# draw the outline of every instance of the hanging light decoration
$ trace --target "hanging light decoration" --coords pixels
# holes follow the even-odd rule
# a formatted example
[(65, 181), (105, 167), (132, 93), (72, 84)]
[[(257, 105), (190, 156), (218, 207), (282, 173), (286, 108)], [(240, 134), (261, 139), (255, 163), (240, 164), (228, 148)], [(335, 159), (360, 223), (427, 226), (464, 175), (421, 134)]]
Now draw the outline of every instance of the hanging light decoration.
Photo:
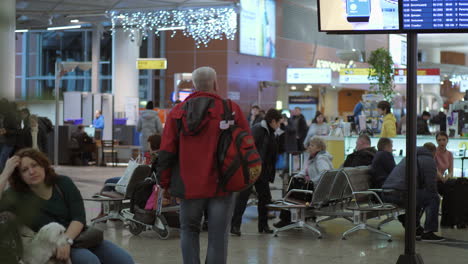
[(122, 27), (125, 32), (129, 32), (130, 37), (134, 40), (139, 33), (145, 40), (152, 31), (158, 36), (160, 31), (172, 31), (172, 38), (177, 30), (181, 30), (185, 36), (193, 38), (198, 49), (202, 44), (206, 47), (209, 42), (214, 39), (219, 39), (221, 40), (225, 38), (233, 40), (237, 31), (237, 14), (234, 7), (223, 7), (221, 8), (204, 8), (192, 9), (170, 10), (159, 10), (155, 11), (126, 13), (111, 12), (112, 26), (112, 33), (118, 27)]

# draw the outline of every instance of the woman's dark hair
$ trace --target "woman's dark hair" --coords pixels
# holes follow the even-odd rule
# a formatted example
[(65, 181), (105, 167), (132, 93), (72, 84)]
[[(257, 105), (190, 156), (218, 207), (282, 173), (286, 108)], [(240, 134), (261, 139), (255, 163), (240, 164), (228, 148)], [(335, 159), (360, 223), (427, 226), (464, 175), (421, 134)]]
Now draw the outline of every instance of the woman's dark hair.
[(154, 110), (154, 106), (153, 101), (148, 101), (146, 105), (146, 109), (152, 110), (153, 108)]
[(267, 111), (265, 116), (265, 120), (267, 123), (267, 124), (271, 123), (274, 120), (278, 122), (279, 121), (282, 119), (282, 115), (281, 115), (280, 111), (272, 108)]
[[(54, 185), (55, 180), (57, 176), (54, 170), (51, 165), (51, 164), (46, 155), (38, 150), (31, 148), (25, 148), (18, 151), (15, 155), (21, 159), (27, 157), (35, 161), (40, 167), (44, 168), (45, 173), (45, 177), (44, 181), (47, 186), (51, 186)], [(29, 186), (26, 184), (22, 178), (19, 166), (15, 170), (9, 180), (10, 185), (15, 191), (22, 192), (26, 192), (30, 190)]]
[(391, 144), (392, 142), (392, 140), (388, 138), (382, 137), (384, 138), (380, 138), (377, 144), (378, 151), (383, 151), (385, 147)]
[(442, 131), (441, 131), (437, 133), (436, 136), (436, 140), (437, 140), (439, 136), (443, 136), (447, 138), (447, 141), (449, 139), (448, 134), (446, 132)]
[(391, 106), (389, 102), (385, 101), (380, 101), (377, 106), (377, 108), (382, 109), (385, 113), (386, 114), (390, 113), (391, 109)]
[(317, 123), (317, 119), (321, 114), (323, 117), (323, 122), (326, 123), (327, 121), (325, 117), (322, 112), (318, 111), (316, 111), (316, 114), (313, 120), (312, 119), (312, 123)]
[(161, 139), (161, 135), (157, 134), (156, 134), (149, 136), (147, 141), (150, 143), (150, 147), (152, 151), (155, 151), (160, 149)]

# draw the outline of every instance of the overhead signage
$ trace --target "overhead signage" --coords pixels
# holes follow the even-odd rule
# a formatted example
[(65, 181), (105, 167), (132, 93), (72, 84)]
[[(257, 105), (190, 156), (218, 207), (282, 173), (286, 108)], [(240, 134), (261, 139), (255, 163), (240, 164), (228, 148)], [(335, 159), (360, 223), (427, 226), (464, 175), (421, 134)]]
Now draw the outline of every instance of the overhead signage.
[(228, 98), (232, 100), (239, 101), (240, 99), (240, 92), (234, 91), (228, 91)]
[(162, 70), (167, 69), (167, 59), (165, 58), (138, 58), (136, 64), (137, 69), (142, 70)]
[(317, 59), (316, 62), (316, 68), (329, 68), (334, 72), (339, 72), (341, 69), (346, 68), (350, 68), (354, 67), (355, 63), (354, 61), (351, 61), (347, 64), (339, 62), (335, 62), (321, 59)]
[(317, 97), (309, 96), (289, 96), (289, 104), (317, 104), (318, 102), (318, 101)]
[(332, 69), (310, 68), (287, 68), (287, 76), (286, 80), (288, 84), (331, 84), (332, 80)]
[(407, 63), (407, 39), (405, 35), (393, 34), (389, 34), (389, 51), (392, 57), (395, 67), (401, 68), (406, 67)]
[(398, 0), (319, 0), (318, 3), (319, 25), (319, 31), (334, 32), (352, 32), (375, 31), (380, 32), (384, 31), (388, 32), (400, 30), (399, 17), (399, 5)]
[[(417, 83), (420, 84), (440, 84), (441, 80), (440, 75), (440, 69), (418, 69), (417, 74)], [(394, 78), (394, 83), (397, 84), (406, 84), (407, 80), (407, 70), (405, 69), (395, 69)]]
[(369, 68), (352, 68), (350, 69), (341, 69), (340, 71), (340, 75), (339, 80), (340, 84), (370, 84), (372, 81), (368, 78), (369, 74)]
[(403, 0), (403, 30), (410, 30), (422, 31), (426, 30), (449, 30), (468, 29), (468, 2), (464, 0)]

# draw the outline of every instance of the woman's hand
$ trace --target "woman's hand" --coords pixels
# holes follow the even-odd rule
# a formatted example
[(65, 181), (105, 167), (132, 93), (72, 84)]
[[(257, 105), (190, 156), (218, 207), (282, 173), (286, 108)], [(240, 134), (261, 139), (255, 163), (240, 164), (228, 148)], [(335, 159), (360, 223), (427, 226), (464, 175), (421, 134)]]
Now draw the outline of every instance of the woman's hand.
[(1, 175), (0, 174), (0, 178), (5, 177), (7, 179), (11, 176), (15, 169), (15, 168), (19, 166), (20, 162), (20, 158), (17, 156), (13, 156), (6, 161), (4, 169)]
[(69, 259), (70, 257), (70, 250), (71, 248), (69, 244), (67, 244), (61, 247), (58, 247), (56, 253), (56, 259), (61, 261), (65, 261)]

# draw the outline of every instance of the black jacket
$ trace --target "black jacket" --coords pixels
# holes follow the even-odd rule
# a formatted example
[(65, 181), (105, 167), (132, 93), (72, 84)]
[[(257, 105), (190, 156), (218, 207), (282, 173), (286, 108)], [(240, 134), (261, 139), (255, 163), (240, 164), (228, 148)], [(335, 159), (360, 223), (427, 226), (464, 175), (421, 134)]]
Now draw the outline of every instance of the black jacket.
[(371, 164), (377, 150), (373, 147), (369, 147), (358, 151), (354, 151), (352, 154), (348, 155), (343, 165), (343, 167), (350, 167), (367, 166), (371, 165)]
[(371, 181), (371, 188), (382, 188), (383, 184), (396, 165), (394, 158), (392, 153), (385, 151), (378, 151), (375, 155), (371, 165), (371, 170), (370, 172), (372, 176)]
[(252, 134), (254, 138), (256, 147), (259, 153), (262, 160), (262, 170), (260, 180), (273, 182), (275, 175), (275, 166), (277, 158), (278, 146), (275, 134), (273, 129), (269, 127), (265, 120), (263, 120), (252, 128)]
[(252, 121), (252, 117), (250, 114), (248, 117), (248, 121), (251, 128), (262, 121), (263, 119), (260, 115), (256, 115), (254, 119)]
[(20, 130), (20, 119), (17, 113), (15, 112), (8, 112), (4, 114), (3, 125), (6, 131), (6, 133), (4, 136), (4, 143), (9, 146), (15, 146), (17, 145), (17, 141)]
[(430, 135), (428, 124), (426, 120), (422, 119), (422, 117), (418, 117), (417, 122), (417, 134), (420, 135)]
[(45, 153), (48, 153), (48, 139), (49, 133), (53, 132), (54, 127), (53, 126), (51, 121), (46, 117), (38, 117), (38, 135), (37, 142), (40, 150)]

